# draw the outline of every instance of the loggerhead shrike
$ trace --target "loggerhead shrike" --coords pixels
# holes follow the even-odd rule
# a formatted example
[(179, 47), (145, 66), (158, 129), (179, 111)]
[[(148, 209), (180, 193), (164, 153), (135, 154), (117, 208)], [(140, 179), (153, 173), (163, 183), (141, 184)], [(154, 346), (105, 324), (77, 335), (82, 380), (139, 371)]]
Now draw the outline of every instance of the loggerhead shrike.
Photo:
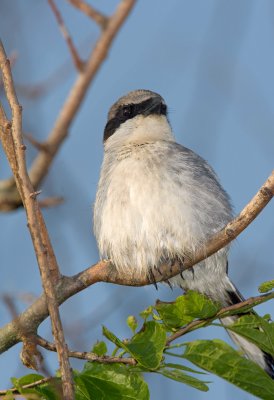
[[(229, 197), (220, 184), (215, 173), (205, 160), (191, 150), (176, 143), (167, 116), (167, 106), (160, 95), (148, 90), (135, 90), (120, 98), (110, 109), (104, 133), (104, 156), (94, 209), (94, 230), (101, 257), (111, 259), (117, 269), (137, 278), (151, 273), (162, 264), (176, 260), (183, 260), (185, 254), (194, 253), (216, 232), (225, 226), (233, 218)], [(177, 285), (185, 290), (192, 289), (204, 294), (225, 306), (236, 304), (244, 299), (227, 275), (228, 263), (227, 258), (228, 246), (195, 266), (170, 279), (170, 285)], [(262, 367), (274, 379), (274, 359), (255, 345), (233, 332), (229, 332), (230, 336), (249, 358)], [(223, 325), (231, 324), (238, 316), (222, 318)]]

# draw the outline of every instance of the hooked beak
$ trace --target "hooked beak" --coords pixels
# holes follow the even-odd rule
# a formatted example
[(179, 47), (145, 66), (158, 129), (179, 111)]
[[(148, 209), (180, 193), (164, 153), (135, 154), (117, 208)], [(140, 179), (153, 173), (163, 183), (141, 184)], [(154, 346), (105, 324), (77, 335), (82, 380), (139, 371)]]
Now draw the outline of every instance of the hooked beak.
[(151, 114), (161, 114), (161, 102), (162, 104), (161, 98), (155, 97), (153, 97), (153, 98), (149, 100), (149, 102), (146, 107), (144, 111), (143, 112), (144, 115), (147, 116)]

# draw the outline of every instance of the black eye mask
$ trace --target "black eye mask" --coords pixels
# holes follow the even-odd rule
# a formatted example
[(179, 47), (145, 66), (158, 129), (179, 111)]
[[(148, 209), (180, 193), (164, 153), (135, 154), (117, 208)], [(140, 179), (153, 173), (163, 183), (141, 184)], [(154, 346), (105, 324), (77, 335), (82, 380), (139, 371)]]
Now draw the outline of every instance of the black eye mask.
[(108, 121), (105, 127), (104, 132), (104, 142), (111, 136), (113, 135), (116, 130), (123, 123), (128, 120), (133, 118), (138, 115), (145, 115), (145, 116), (153, 114), (160, 115), (167, 115), (167, 107), (160, 99), (156, 98), (151, 98), (138, 104), (127, 104), (119, 107), (114, 117)]

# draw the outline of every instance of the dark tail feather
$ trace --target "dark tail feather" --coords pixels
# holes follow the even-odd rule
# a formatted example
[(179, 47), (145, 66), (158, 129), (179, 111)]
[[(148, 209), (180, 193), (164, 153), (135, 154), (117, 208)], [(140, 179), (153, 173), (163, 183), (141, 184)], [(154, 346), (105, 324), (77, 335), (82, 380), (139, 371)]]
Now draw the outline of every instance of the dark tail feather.
[[(248, 358), (256, 363), (267, 372), (270, 377), (274, 380), (274, 361), (273, 357), (269, 354), (263, 351), (258, 347), (243, 337), (233, 332), (228, 330), (228, 333), (233, 341), (242, 349)], [(226, 291), (231, 305), (236, 304), (244, 300), (243, 296), (240, 293), (234, 285), (230, 282), (231, 286), (231, 290)], [(223, 318), (221, 320), (224, 326), (229, 325), (236, 321), (240, 316), (235, 315)], [(250, 314), (254, 313), (254, 311), (250, 311)]]

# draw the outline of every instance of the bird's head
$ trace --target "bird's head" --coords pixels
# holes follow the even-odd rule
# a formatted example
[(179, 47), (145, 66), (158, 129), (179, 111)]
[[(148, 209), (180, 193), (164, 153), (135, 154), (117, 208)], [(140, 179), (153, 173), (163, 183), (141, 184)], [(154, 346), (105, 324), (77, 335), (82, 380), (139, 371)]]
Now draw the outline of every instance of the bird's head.
[(173, 136), (171, 130), (167, 117), (167, 106), (162, 97), (158, 94), (148, 90), (135, 90), (127, 94), (114, 103), (110, 109), (108, 115), (108, 120), (104, 132), (104, 143), (106, 147), (117, 145), (122, 145), (130, 143), (140, 143), (161, 140), (172, 140)]

